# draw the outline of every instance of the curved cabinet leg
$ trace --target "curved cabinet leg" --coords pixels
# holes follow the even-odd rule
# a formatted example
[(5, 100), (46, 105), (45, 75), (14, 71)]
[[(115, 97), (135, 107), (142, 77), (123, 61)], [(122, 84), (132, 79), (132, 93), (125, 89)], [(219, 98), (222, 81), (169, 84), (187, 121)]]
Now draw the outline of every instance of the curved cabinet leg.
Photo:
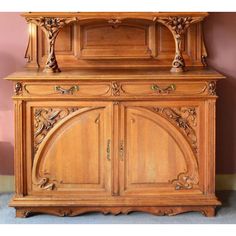
[(19, 218), (27, 218), (31, 213), (32, 212), (28, 209), (24, 208), (16, 208), (16, 217)]

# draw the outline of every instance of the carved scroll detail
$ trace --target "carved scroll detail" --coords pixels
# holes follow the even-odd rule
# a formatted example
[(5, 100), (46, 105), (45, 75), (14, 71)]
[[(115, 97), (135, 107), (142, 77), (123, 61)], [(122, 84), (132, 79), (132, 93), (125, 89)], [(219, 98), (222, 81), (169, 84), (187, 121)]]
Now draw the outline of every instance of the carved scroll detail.
[(114, 18), (108, 20), (109, 25), (110, 23), (113, 29), (120, 27), (119, 26), (122, 22), (122, 21), (118, 19), (112, 19)]
[(43, 31), (48, 41), (48, 56), (46, 64), (44, 71), (47, 72), (60, 72), (56, 58), (55, 51), (55, 42), (58, 35), (60, 31), (64, 26), (77, 20), (77, 18), (62, 18), (44, 17), (34, 18), (26, 17), (26, 21), (32, 23), (33, 23), (40, 27)]
[(40, 188), (44, 190), (53, 190), (55, 187), (55, 183), (51, 183), (49, 182), (49, 178), (44, 177), (40, 179), (36, 185)]
[(70, 114), (78, 110), (80, 108), (76, 107), (74, 108), (38, 108), (34, 109), (34, 151), (36, 155), (36, 153), (40, 144), (46, 136), (47, 134), (53, 127), (56, 123), (64, 118)]
[(114, 83), (113, 81), (111, 87), (112, 91), (112, 95), (115, 96), (120, 96), (120, 91), (121, 89), (120, 84), (114, 81)]
[(111, 207), (103, 206), (83, 206), (65, 207), (51, 206), (43, 207), (38, 206), (36, 207), (21, 207), (16, 209), (17, 217), (27, 217), (32, 214), (39, 213), (44, 213), (51, 214), (63, 217), (66, 216), (72, 216), (81, 215), (90, 212), (100, 212), (104, 214), (109, 214), (117, 215), (121, 213), (124, 214), (128, 214), (131, 212), (138, 212), (136, 211), (145, 212), (159, 216), (167, 215), (171, 216), (179, 214), (185, 212), (197, 211), (207, 216), (215, 216), (215, 206), (157, 206), (153, 207), (145, 206), (115, 206)]
[(175, 184), (175, 189), (178, 190), (182, 190), (186, 189), (184, 190), (192, 189), (194, 184), (198, 184), (198, 178), (191, 176), (190, 173), (186, 172), (185, 172), (178, 174), (177, 178), (171, 181), (172, 184)]
[(14, 93), (16, 96), (22, 95), (22, 90), (23, 92), (22, 87), (22, 83), (18, 82), (15, 84)]
[(211, 81), (210, 83), (209, 81), (208, 88), (208, 94), (211, 95), (216, 95), (216, 82), (215, 81)]
[(171, 32), (174, 38), (175, 42), (175, 56), (173, 61), (172, 64), (171, 72), (183, 72), (185, 69), (185, 62), (182, 54), (182, 50), (181, 48), (184, 35), (189, 26), (194, 23), (201, 21), (204, 18), (200, 17), (184, 17), (174, 16), (172, 17), (160, 17), (156, 19), (159, 22), (166, 26)]
[(195, 107), (179, 107), (174, 108), (166, 107), (153, 107), (152, 110), (153, 111), (168, 119), (169, 121), (175, 125), (180, 128), (181, 132), (186, 136), (195, 154), (196, 152), (197, 154), (197, 138), (195, 130), (196, 129), (192, 128), (197, 126), (197, 112)]

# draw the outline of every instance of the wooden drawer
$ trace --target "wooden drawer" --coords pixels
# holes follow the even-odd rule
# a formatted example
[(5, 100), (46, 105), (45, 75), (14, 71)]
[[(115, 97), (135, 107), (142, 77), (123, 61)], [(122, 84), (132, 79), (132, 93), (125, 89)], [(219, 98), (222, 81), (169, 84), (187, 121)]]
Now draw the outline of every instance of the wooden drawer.
[(173, 81), (152, 81), (144, 82), (146, 81), (134, 82), (118, 81), (96, 82), (80, 82), (76, 81), (74, 82), (66, 82), (68, 83), (54, 82), (41, 83), (39, 82), (28, 82), (23, 85), (23, 96), (61, 96), (92, 97), (139, 97), (154, 96), (152, 97), (161, 96), (189, 96), (193, 95), (198, 96), (208, 95), (208, 82), (204, 81), (193, 81), (189, 82)]
[(120, 95), (125, 96), (147, 96), (168, 95), (176, 95), (176, 96), (180, 95), (184, 96), (185, 95), (206, 95), (208, 91), (208, 83), (204, 81), (194, 82), (178, 82), (172, 81), (166, 82), (160, 82), (156, 81), (152, 82), (148, 81), (150, 82), (124, 82), (120, 84), (120, 91), (121, 91)]
[(24, 84), (23, 89), (23, 95), (28, 96), (59, 96), (63, 95), (68, 96), (91, 97), (98, 96), (109, 96), (110, 94), (110, 84), (109, 82), (99, 83), (91, 83), (87, 82), (85, 83), (77, 82), (63, 83), (49, 82), (47, 83), (28, 83)]

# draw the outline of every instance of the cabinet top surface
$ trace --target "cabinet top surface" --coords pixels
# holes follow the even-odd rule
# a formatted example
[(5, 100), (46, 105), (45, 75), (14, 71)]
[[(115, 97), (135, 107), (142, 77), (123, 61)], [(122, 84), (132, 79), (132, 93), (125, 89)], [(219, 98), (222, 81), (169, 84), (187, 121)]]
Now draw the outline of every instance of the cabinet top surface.
[(62, 73), (46, 73), (41, 70), (29, 69), (24, 69), (21, 71), (16, 72), (10, 75), (5, 79), (10, 80), (39, 80), (43, 81), (50, 80), (84, 80), (110, 80), (114, 79), (119, 80), (129, 80), (142, 79), (146, 80), (150, 79), (175, 80), (183, 79), (187, 81), (189, 79), (193, 80), (204, 79), (222, 79), (226, 77), (217, 72), (211, 69), (203, 68), (189, 68), (187, 71), (178, 73), (170, 73), (169, 68), (159, 69), (161, 68), (155, 69), (74, 69), (64, 68)]
[(25, 17), (78, 17), (82, 19), (87, 18), (92, 18), (113, 17), (120, 17), (143, 18), (152, 19), (152, 17), (156, 17), (177, 16), (189, 16), (204, 17), (208, 15), (208, 13), (204, 12), (30, 12), (26, 13), (23, 13), (22, 16)]

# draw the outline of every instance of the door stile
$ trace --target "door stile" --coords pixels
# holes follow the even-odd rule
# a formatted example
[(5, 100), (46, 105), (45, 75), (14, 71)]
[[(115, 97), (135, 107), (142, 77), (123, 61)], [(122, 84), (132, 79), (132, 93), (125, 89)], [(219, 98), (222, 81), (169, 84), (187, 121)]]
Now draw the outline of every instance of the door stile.
[(120, 114), (119, 109), (120, 111), (119, 103), (117, 102), (113, 102), (111, 114), (112, 120), (112, 144), (113, 144), (112, 147), (112, 171), (112, 196), (116, 196), (119, 195), (119, 153), (116, 151), (119, 150), (119, 133), (120, 127), (119, 118)]
[(119, 125), (120, 123), (120, 127), (119, 132), (120, 130), (119, 137), (119, 147), (118, 151), (119, 159), (119, 193), (121, 196), (124, 191), (125, 175), (125, 173), (124, 175), (125, 169), (125, 160), (126, 156), (125, 149), (126, 144), (125, 139), (125, 106), (122, 104), (120, 104), (120, 120)]

